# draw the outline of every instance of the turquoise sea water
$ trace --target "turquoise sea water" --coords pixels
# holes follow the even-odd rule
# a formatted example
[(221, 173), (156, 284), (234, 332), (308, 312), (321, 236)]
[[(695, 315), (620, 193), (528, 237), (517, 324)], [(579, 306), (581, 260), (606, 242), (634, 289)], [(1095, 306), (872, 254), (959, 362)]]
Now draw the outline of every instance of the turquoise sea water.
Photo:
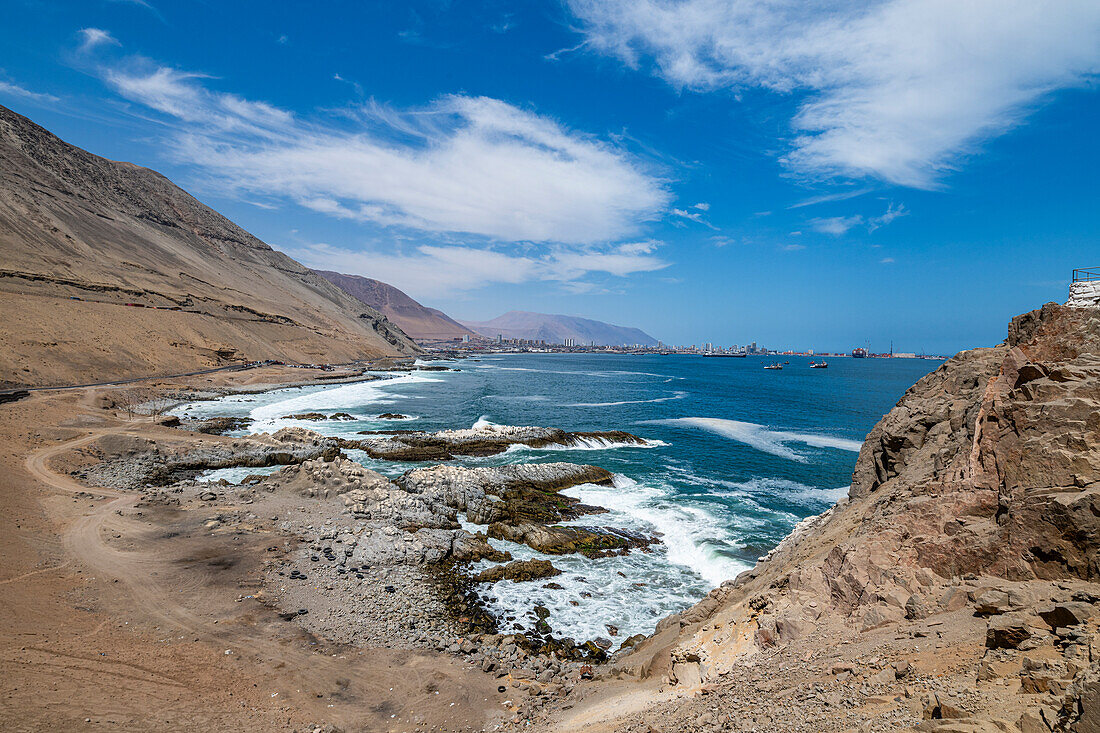
[[(189, 415), (247, 415), (256, 420), (249, 432), (261, 432), (296, 424), (329, 434), (353, 434), (359, 430), (401, 427), (428, 430), (468, 427), (481, 419), (500, 424), (550, 426), (575, 431), (623, 429), (652, 441), (648, 447), (594, 445), (585, 449), (551, 450), (513, 449), (499, 456), (458, 461), (469, 465), (561, 461), (596, 464), (616, 474), (615, 487), (579, 486), (565, 493), (613, 511), (581, 518), (578, 524), (628, 527), (662, 537), (651, 552), (596, 560), (577, 557), (550, 558), (565, 574), (552, 580), (564, 588), (547, 590), (542, 583), (499, 583), (484, 589), (504, 628), (531, 624), (528, 615), (535, 603), (549, 608), (555, 635), (581, 640), (608, 635), (607, 625), (617, 626), (619, 637), (650, 632), (657, 620), (698, 600), (717, 584), (745, 569), (777, 544), (799, 520), (826, 509), (845, 494), (860, 444), (868, 431), (915, 381), (938, 365), (937, 361), (909, 359), (832, 359), (828, 370), (809, 369), (810, 358), (792, 357), (781, 372), (761, 368), (775, 358), (529, 354), (487, 356), (452, 362), (459, 372), (415, 372), (385, 381), (283, 390), (182, 406), (176, 412)], [(294, 422), (282, 417), (303, 411), (348, 412), (360, 418), (353, 422)], [(393, 477), (416, 465), (376, 461), (351, 453), (366, 465)], [(539, 556), (526, 547), (493, 541), (522, 559)], [(417, 419), (400, 423), (375, 419), (381, 412), (401, 412)]]

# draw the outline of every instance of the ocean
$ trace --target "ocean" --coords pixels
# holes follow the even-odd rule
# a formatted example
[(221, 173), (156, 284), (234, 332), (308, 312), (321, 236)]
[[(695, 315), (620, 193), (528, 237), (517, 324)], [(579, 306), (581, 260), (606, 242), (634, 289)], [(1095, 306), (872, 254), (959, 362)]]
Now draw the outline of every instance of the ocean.
[[(800, 519), (823, 512), (846, 493), (858, 451), (866, 434), (914, 382), (940, 364), (937, 360), (832, 358), (828, 369), (809, 369), (810, 358), (792, 356), (782, 371), (761, 368), (775, 358), (732, 359), (674, 355), (518, 354), (490, 355), (434, 364), (451, 366), (461, 371), (388, 374), (385, 381), (286, 389), (183, 405), (174, 412), (191, 417), (250, 416), (252, 433), (297, 425), (330, 435), (353, 435), (359, 430), (405, 428), (431, 431), (470, 426), (478, 422), (556, 427), (571, 431), (626, 430), (650, 441), (646, 447), (597, 443), (572, 449), (514, 448), (496, 457), (459, 459), (467, 465), (562, 461), (595, 464), (616, 474), (614, 487), (582, 485), (564, 493), (612, 511), (580, 518), (579, 524), (630, 528), (662, 538), (650, 551), (597, 560), (574, 556), (548, 558), (564, 573), (552, 580), (562, 588), (544, 588), (545, 582), (514, 583), (508, 580), (483, 588), (490, 607), (508, 631), (516, 624), (529, 628), (534, 605), (546, 606), (555, 635), (580, 641), (608, 635), (612, 626), (620, 639), (636, 633), (650, 633), (658, 620), (695, 603), (714, 587), (750, 567), (780, 541)], [(378, 461), (352, 450), (350, 456), (385, 475), (397, 476), (417, 464)], [(283, 416), (311, 411), (352, 413), (356, 421), (293, 421)], [(525, 546), (491, 540), (519, 560), (541, 556)], [(237, 480), (257, 469), (212, 471), (208, 478)], [(375, 418), (382, 412), (399, 412), (415, 418), (399, 423)]]

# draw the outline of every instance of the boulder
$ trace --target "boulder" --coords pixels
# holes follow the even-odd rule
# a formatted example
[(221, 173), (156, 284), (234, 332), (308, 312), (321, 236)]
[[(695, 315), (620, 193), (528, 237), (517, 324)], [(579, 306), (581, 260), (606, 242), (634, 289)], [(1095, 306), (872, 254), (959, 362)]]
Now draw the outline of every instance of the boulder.
[(1004, 614), (1012, 609), (1012, 604), (1008, 593), (1000, 590), (992, 589), (986, 591), (978, 596), (975, 601), (975, 613), (979, 615), (987, 616)]
[(1025, 617), (1018, 614), (1005, 614), (990, 618), (987, 628), (986, 646), (991, 649), (1005, 648), (1010, 649), (1018, 648), (1023, 642), (1033, 635)]
[(1087, 603), (1076, 601), (1072, 601), (1037, 610), (1037, 615), (1053, 629), (1081, 624), (1097, 613), (1095, 607)]

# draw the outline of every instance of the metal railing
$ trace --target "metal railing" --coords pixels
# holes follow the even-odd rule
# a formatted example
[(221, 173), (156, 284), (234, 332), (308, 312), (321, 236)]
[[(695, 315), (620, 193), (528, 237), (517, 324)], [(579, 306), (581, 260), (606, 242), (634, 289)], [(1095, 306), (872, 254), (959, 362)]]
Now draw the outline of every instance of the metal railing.
[(1072, 271), (1072, 283), (1100, 280), (1100, 267), (1092, 267), (1090, 268), (1077, 268)]

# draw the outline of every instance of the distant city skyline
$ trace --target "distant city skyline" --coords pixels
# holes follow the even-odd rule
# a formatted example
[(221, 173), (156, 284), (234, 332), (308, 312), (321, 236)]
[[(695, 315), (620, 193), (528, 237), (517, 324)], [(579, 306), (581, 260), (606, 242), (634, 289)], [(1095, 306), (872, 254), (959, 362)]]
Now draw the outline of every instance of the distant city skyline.
[(296, 4), (11, 0), (0, 28), (0, 102), (93, 153), (154, 168), (248, 230), (308, 266), (377, 278), (458, 319), (483, 322), (511, 309), (567, 314), (640, 328), (670, 343), (772, 343), (842, 352), (861, 345), (943, 353), (1001, 341), (1009, 318), (1049, 301), (1064, 301), (1072, 267), (1099, 265), (1096, 193), (1100, 4), (1085, 1), (936, 3), (893, 0), (803, 6), (771, 2), (572, 0), (525, 3), (333, 3), (305, 15)]

